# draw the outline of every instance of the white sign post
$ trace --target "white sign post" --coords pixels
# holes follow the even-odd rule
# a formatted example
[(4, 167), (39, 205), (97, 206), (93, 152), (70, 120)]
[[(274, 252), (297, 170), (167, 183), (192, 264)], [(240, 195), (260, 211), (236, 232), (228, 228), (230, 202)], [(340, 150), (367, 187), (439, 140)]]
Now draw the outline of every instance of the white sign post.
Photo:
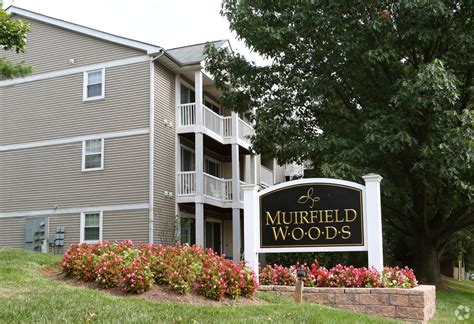
[[(381, 212), (380, 183), (382, 179), (381, 175), (369, 174), (362, 177), (365, 181), (365, 186), (352, 182), (342, 180), (323, 178), (303, 179), (282, 183), (263, 190), (259, 192), (257, 185), (246, 185), (242, 186), (244, 194), (244, 258), (248, 265), (255, 273), (258, 279), (258, 253), (265, 253), (298, 252), (331, 252), (354, 251), (368, 251), (368, 266), (373, 267), (379, 271), (383, 271), (382, 227)], [(300, 186), (312, 186), (310, 185), (341, 187), (357, 190), (362, 193), (362, 208), (363, 212), (361, 216), (363, 224), (363, 244), (340, 246), (335, 245), (321, 246), (312, 246), (294, 247), (290, 246), (280, 247), (262, 247), (260, 214), (261, 197), (275, 192)]]

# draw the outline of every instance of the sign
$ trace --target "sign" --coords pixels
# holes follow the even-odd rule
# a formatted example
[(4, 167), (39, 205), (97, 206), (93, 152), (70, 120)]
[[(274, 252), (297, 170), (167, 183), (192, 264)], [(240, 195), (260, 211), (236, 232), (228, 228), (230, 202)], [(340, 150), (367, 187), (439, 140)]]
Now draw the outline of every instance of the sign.
[(258, 254), (263, 253), (368, 251), (368, 265), (382, 272), (383, 266), (382, 231), (380, 189), (381, 176), (373, 174), (363, 176), (365, 185), (337, 179), (317, 178), (296, 180), (282, 183), (260, 191), (257, 185), (243, 185), (244, 197), (244, 258), (258, 276)]
[(260, 196), (260, 248), (283, 247), (295, 247), (364, 246), (363, 194), (363, 190), (346, 186), (328, 183), (314, 183), (308, 184), (291, 185), (281, 189), (272, 191)]

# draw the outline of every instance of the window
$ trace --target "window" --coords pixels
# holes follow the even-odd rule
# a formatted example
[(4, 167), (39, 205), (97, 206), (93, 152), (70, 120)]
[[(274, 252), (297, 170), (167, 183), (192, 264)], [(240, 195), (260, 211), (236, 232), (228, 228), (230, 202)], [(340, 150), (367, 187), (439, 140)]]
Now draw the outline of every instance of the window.
[(219, 162), (206, 157), (205, 159), (204, 172), (211, 175), (216, 177), (220, 177), (220, 164)]
[(80, 239), (81, 243), (84, 242), (91, 243), (102, 242), (102, 211), (98, 212), (85, 212), (81, 213), (81, 217), (80, 224), (81, 222), (80, 235)]
[(192, 103), (196, 102), (195, 101), (195, 92), (189, 88), (182, 84), (181, 85), (180, 91), (181, 95), (181, 104)]
[(192, 218), (185, 217), (181, 217), (181, 222), (180, 226), (181, 232), (181, 243), (185, 244), (189, 244), (191, 245), (195, 244), (195, 220)]
[(181, 170), (182, 172), (191, 171), (195, 171), (195, 157), (194, 153), (195, 152), (190, 149), (183, 147), (181, 147)]
[(84, 73), (84, 83), (83, 96), (83, 100), (90, 100), (101, 99), (105, 97), (105, 69), (98, 69), (100, 70), (86, 71)]
[(95, 139), (83, 141), (83, 150), (82, 167), (82, 171), (102, 170), (104, 166), (104, 139)]

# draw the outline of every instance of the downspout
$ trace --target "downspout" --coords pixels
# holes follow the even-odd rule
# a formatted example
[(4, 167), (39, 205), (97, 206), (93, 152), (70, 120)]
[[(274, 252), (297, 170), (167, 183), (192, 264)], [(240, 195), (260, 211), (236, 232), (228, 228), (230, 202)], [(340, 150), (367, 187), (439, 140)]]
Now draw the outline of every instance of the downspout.
[(149, 234), (149, 243), (152, 244), (154, 243), (154, 116), (155, 118), (154, 109), (154, 96), (155, 98), (154, 90), (154, 61), (160, 57), (166, 52), (162, 49), (157, 53), (150, 53), (150, 92), (150, 101), (149, 124), (149, 222), (148, 226)]

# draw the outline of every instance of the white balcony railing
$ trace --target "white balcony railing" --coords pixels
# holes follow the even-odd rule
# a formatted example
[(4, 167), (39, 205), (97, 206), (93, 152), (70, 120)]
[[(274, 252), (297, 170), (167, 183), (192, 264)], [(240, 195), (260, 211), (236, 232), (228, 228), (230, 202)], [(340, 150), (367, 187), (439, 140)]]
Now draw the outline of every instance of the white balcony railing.
[(203, 118), (204, 126), (212, 131), (217, 134), (223, 136), (224, 123), (223, 118), (223, 117), (219, 115), (207, 107), (203, 105)]
[[(232, 137), (233, 133), (232, 117), (225, 117), (220, 115), (203, 105), (202, 107), (203, 121), (204, 127), (205, 127), (223, 138), (228, 138)], [(178, 122), (180, 127), (196, 125), (196, 107), (195, 103), (189, 103), (178, 105)], [(252, 126), (238, 117), (238, 138), (248, 143), (249, 141), (249, 136), (253, 135), (254, 131)]]
[(185, 172), (178, 172), (178, 196), (190, 196), (195, 195), (196, 183), (196, 172), (194, 171), (189, 171)]
[(182, 104), (178, 106), (178, 119), (180, 123), (180, 126), (190, 126), (194, 125), (196, 120), (195, 115), (196, 110), (195, 107), (195, 103), (189, 103), (187, 104)]
[(262, 165), (261, 167), (260, 178), (261, 183), (262, 183), (268, 186), (272, 186), (273, 184), (273, 171), (267, 168)]
[[(210, 198), (225, 202), (231, 202), (233, 198), (232, 181), (231, 179), (227, 179), (219, 178), (203, 172), (204, 186), (204, 195)], [(177, 176), (178, 186), (178, 197), (194, 196), (196, 193), (196, 171), (189, 171), (187, 172), (178, 172)], [(242, 186), (246, 183), (240, 180), (240, 201), (243, 202), (243, 193)]]
[(243, 202), (244, 200), (244, 194), (243, 187), (241, 186), (245, 185), (245, 182), (244, 181), (240, 181), (240, 201)]
[(252, 126), (244, 121), (242, 119), (238, 118), (238, 135), (239, 139), (249, 142), (249, 137), (253, 135), (254, 134), (254, 130)]
[(223, 137), (226, 138), (232, 137), (232, 117), (223, 117)]
[(204, 173), (204, 195), (217, 200), (224, 201), (232, 201), (232, 179), (223, 179)]

